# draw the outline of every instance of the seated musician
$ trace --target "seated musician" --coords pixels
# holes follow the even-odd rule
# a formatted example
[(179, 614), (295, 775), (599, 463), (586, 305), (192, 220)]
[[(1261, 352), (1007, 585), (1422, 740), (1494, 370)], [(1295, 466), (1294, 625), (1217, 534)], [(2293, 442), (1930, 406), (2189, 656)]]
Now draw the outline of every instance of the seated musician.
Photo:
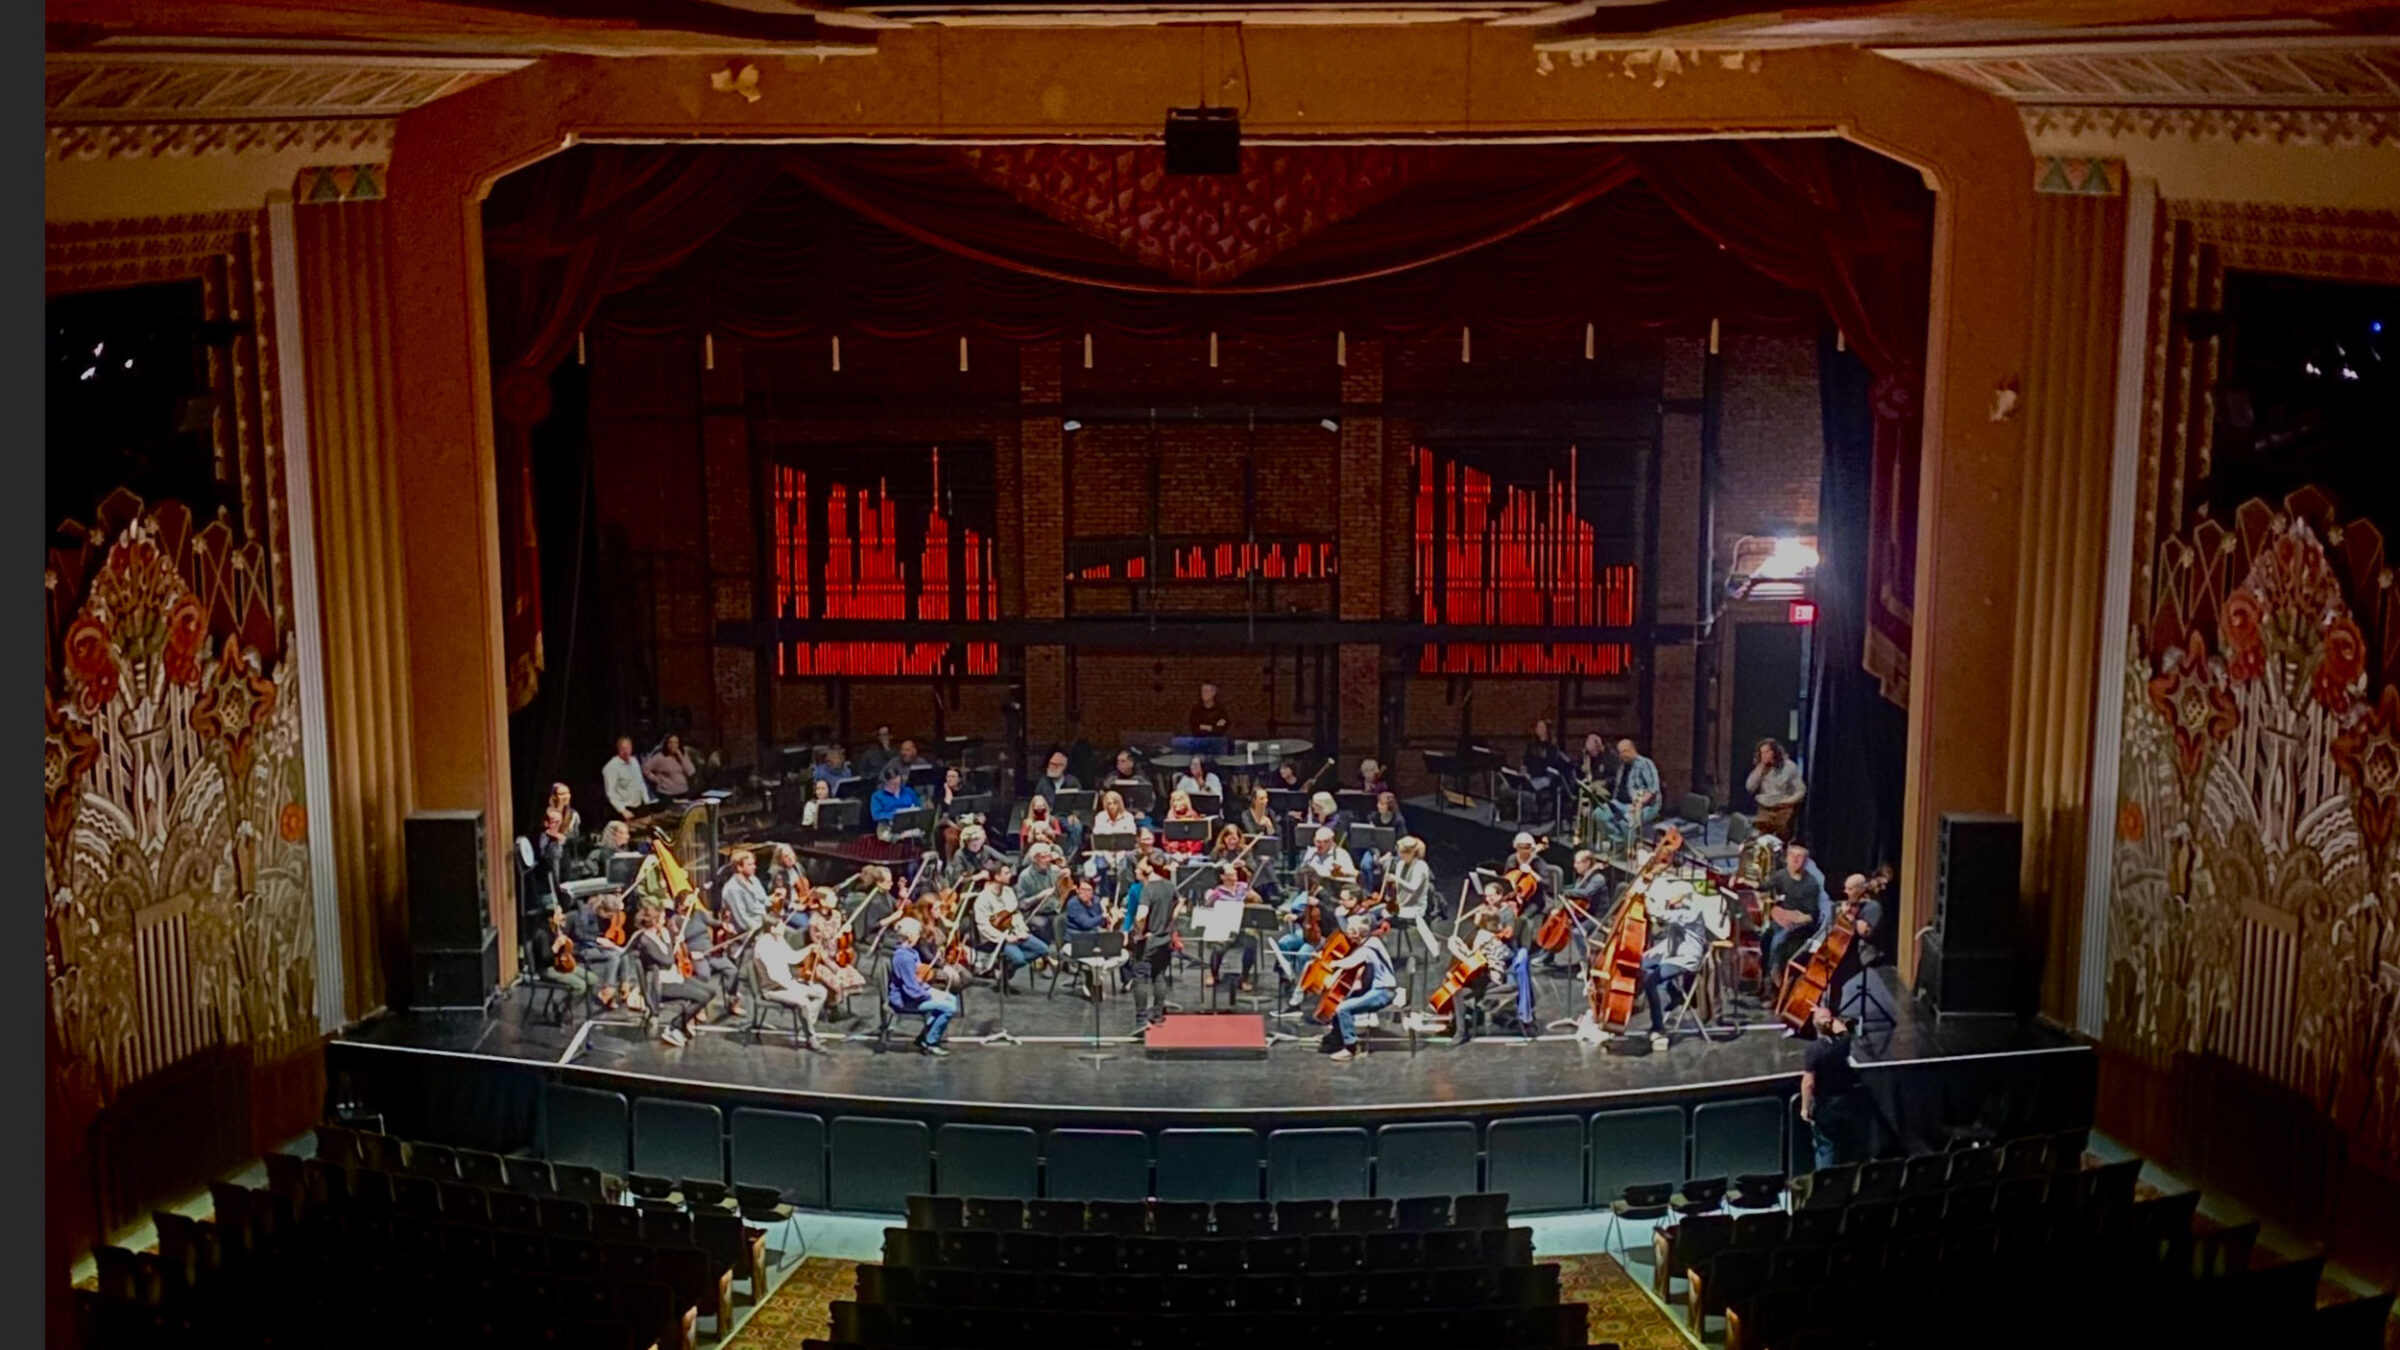
[(1762, 888), (1768, 901), (1768, 939), (1763, 958), (1763, 971), (1770, 982), (1780, 983), (1788, 966), (1830, 917), (1831, 905), (1820, 881), (1808, 873), (1808, 849), (1795, 843), (1785, 849), (1784, 863)]
[(842, 1002), (865, 987), (865, 976), (853, 965), (844, 965), (839, 958), (839, 942), (843, 927), (843, 916), (833, 891), (819, 888), (812, 896), (811, 905), (816, 917), (805, 930), (807, 942), (817, 953), (813, 974), (817, 982), (827, 990), (830, 1004), (825, 1017), (828, 1022), (841, 1022), (850, 1016)]
[(1638, 753), (1634, 741), (1624, 737), (1615, 744), (1618, 760), (1611, 797), (1603, 805), (1603, 822), (1623, 851), (1629, 853), (1639, 842), (1647, 826), (1658, 818), (1661, 807), (1661, 785), (1655, 762)]
[(571, 844), (582, 837), (583, 825), (579, 814), (573, 806), (571, 789), (564, 782), (553, 782), (544, 809), (554, 809), (561, 813), (565, 836)]
[(687, 979), (681, 972), (675, 958), (676, 940), (665, 927), (665, 910), (645, 907), (640, 917), (630, 953), (650, 984), (656, 1006), (665, 1023), (660, 1032), (662, 1042), (674, 1048), (685, 1044), (692, 1024), (701, 1017), (718, 996), (718, 990), (697, 979)]
[(1400, 920), (1413, 926), (1430, 959), (1441, 950), (1427, 923), (1433, 892), (1433, 880), (1423, 841), (1412, 835), (1403, 834), (1396, 842), (1388, 873), (1390, 899)]
[(647, 811), (655, 799), (634, 753), (634, 743), (631, 737), (620, 737), (616, 740), (614, 756), (603, 766), (602, 777), (605, 798), (620, 819), (628, 820)]
[(812, 779), (831, 788), (858, 776), (848, 761), (847, 750), (837, 743), (826, 747), (823, 757), (813, 765), (811, 771)]
[(1026, 812), (1018, 827), (1018, 845), (1021, 850), (1029, 851), (1038, 845), (1059, 843), (1062, 831), (1062, 822), (1052, 812), (1049, 802), (1037, 792), (1029, 801)]
[(1656, 882), (1648, 891), (1647, 904), (1650, 943), (1643, 956), (1636, 987), (1648, 1004), (1650, 1048), (1663, 1051), (1667, 1048), (1666, 1011), (1688, 994), (1688, 978), (1699, 966), (1709, 944), (1705, 922), (1691, 885), (1679, 879), (1669, 878)]
[(943, 817), (949, 816), (958, 797), (971, 795), (966, 789), (963, 772), (956, 764), (944, 767), (942, 781), (936, 786), (932, 803)]
[[(1359, 823), (1379, 829), (1387, 829), (1402, 837), (1410, 833), (1408, 823), (1395, 794), (1387, 789), (1378, 792), (1375, 809)], [(1371, 891), (1380, 887), (1382, 868), (1389, 859), (1371, 849), (1362, 848), (1358, 855), (1362, 886)]]
[[(1239, 861), (1228, 859), (1218, 864), (1218, 882), (1205, 893), (1204, 904), (1212, 908), (1227, 905), (1241, 908), (1252, 901), (1247, 865)], [(1232, 942), (1215, 944), (1215, 949), (1210, 955), (1205, 984), (1213, 989), (1220, 976), (1227, 946), (1238, 946), (1241, 952), (1240, 984), (1243, 989), (1248, 989), (1255, 967), (1256, 947), (1240, 935), (1238, 928)]]
[(1103, 837), (1121, 836), (1135, 833), (1138, 827), (1138, 819), (1127, 809), (1120, 793), (1110, 790), (1102, 793), (1090, 834), (1095, 843)]
[(1470, 930), (1464, 937), (1454, 933), (1447, 941), (1447, 950), (1453, 961), (1462, 962), (1478, 954), (1486, 964), (1487, 973), (1464, 987), (1453, 1006), (1453, 1035), (1455, 1045), (1467, 1044), (1485, 1019), (1488, 1003), (1495, 999), (1513, 999), (1515, 990), (1505, 977), (1511, 958), (1510, 946), (1503, 932), (1505, 904), (1499, 909), (1478, 909)]
[(595, 997), (603, 1011), (612, 1008), (621, 997), (629, 1009), (642, 1010), (635, 973), (629, 962), (625, 946), (609, 940), (606, 935), (611, 919), (623, 915), (623, 902), (617, 895), (605, 892), (589, 898), (567, 916), (566, 927), (578, 965), (589, 971), (596, 990)]
[(920, 949), (928, 933), (914, 916), (902, 918), (897, 925), (898, 939), (887, 974), (886, 1004), (896, 1013), (924, 1015), (925, 1027), (913, 1043), (922, 1053), (936, 1057), (948, 1055), (939, 1043), (950, 1020), (960, 1009), (956, 996), (932, 987), (925, 974), (926, 959)]
[[(751, 947), (751, 960), (757, 991), (767, 1002), (798, 1009), (804, 1048), (817, 1050), (816, 1025), (828, 999), (828, 988), (811, 973), (807, 979), (799, 974), (807, 948), (794, 946), (786, 935), (789, 930), (785, 924), (769, 922)], [(769, 903), (769, 918), (787, 918), (788, 903), (779, 896)]]
[[(738, 973), (733, 952), (738, 943), (721, 947), (717, 924), (702, 903), (697, 890), (686, 893), (673, 921), (669, 924), (670, 934), (682, 941), (693, 968), (692, 978), (698, 982), (715, 985), (733, 1014), (740, 1010)], [(704, 1013), (698, 1020), (707, 1021)]]
[(683, 799), (691, 794), (698, 767), (692, 755), (684, 746), (679, 734), (669, 732), (660, 748), (643, 761), (642, 770), (652, 789), (658, 797), (670, 801)]
[(1609, 915), (1613, 878), (1599, 856), (1590, 849), (1578, 849), (1572, 857), (1573, 874), (1561, 890), (1562, 897), (1579, 908), (1586, 919), (1575, 923), (1568, 949), (1571, 962), (1577, 971), (1588, 971), (1591, 934), (1595, 926), (1606, 922)]
[(542, 830), (537, 846), (536, 863), (526, 879), (528, 908), (535, 907), (536, 899), (542, 907), (555, 907), (560, 899), (559, 885), (569, 879), (572, 866), (564, 816), (557, 807), (549, 807), (544, 810)]
[(734, 872), (720, 886), (719, 901), (727, 924), (739, 933), (748, 933), (761, 927), (765, 921), (770, 891), (757, 875), (758, 865), (756, 854), (746, 847), (737, 847), (729, 853)]
[[(770, 893), (781, 891), (788, 897), (797, 897), (809, 893), (810, 883), (800, 864), (796, 850), (789, 844), (778, 843), (773, 846), (772, 862), (765, 870), (765, 883)], [(806, 913), (793, 915), (787, 922), (794, 927), (804, 929), (808, 926)]]
[(896, 755), (896, 749), (889, 724), (881, 724), (875, 728), (873, 741), (866, 747), (858, 758), (857, 763), (860, 775), (880, 781), (883, 769), (893, 761)]
[(1129, 748), (1120, 750), (1116, 755), (1111, 769), (1103, 785), (1114, 787), (1126, 785), (1146, 785), (1149, 781), (1142, 772), (1134, 751)]
[(903, 770), (913, 774), (915, 770), (931, 767), (933, 762), (922, 754), (917, 742), (912, 738), (905, 738), (900, 741), (897, 753), (891, 762), (900, 766)]
[(906, 772), (895, 762), (885, 765), (877, 790), (869, 798), (868, 808), (870, 818), (880, 825), (905, 812), (916, 810), (920, 804), (914, 790), (909, 787)]
[(631, 850), (631, 835), (629, 826), (622, 819), (611, 819), (602, 827), (595, 842), (584, 854), (574, 871), (577, 878), (590, 879), (605, 877), (616, 854)]
[(1379, 1011), (1393, 1003), (1397, 993), (1397, 978), (1390, 959), (1380, 937), (1374, 936), (1368, 916), (1352, 915), (1343, 928), (1353, 944), (1352, 951), (1331, 963), (1337, 981), (1347, 971), (1363, 968), (1366, 973), (1361, 988), (1336, 1006), (1333, 1021), (1341, 1047), (1331, 1057), (1336, 1061), (1347, 1061), (1365, 1050), (1354, 1021), (1361, 1014)]
[(1063, 907), (1062, 918), (1065, 933), (1072, 934), (1102, 931), (1110, 925), (1106, 907), (1097, 895), (1093, 881), (1086, 877), (1077, 880), (1074, 890)]
[(963, 885), (968, 877), (980, 872), (992, 873), (1008, 866), (1008, 859), (990, 845), (985, 827), (980, 822), (965, 824), (960, 831), (958, 848), (944, 867), (951, 886)]
[(802, 829), (818, 829), (821, 808), (834, 800), (832, 784), (825, 780), (820, 779), (812, 782), (810, 799), (802, 805), (801, 822)]
[(1551, 722), (1547, 719), (1538, 719), (1533, 725), (1522, 759), (1522, 767), (1536, 789), (1543, 790), (1556, 786), (1561, 775), (1572, 772), (1573, 765), (1559, 745)]
[(1222, 799), (1223, 793), (1222, 781), (1210, 767), (1204, 756), (1194, 754), (1191, 764), (1177, 779), (1174, 785), (1175, 792), (1187, 796), (1213, 796)]
[(1372, 757), (1362, 759), (1358, 767), (1359, 781), (1356, 791), (1379, 797), (1391, 791), (1384, 767)]
[(1260, 835), (1280, 839), (1282, 822), (1276, 817), (1271, 808), (1268, 788), (1257, 787), (1252, 790), (1248, 804), (1242, 811), (1235, 822), (1245, 834)]
[(1335, 827), (1320, 825), (1312, 832), (1310, 849), (1300, 859), (1295, 869), (1305, 876), (1313, 876), (1322, 881), (1355, 881), (1359, 873), (1350, 854), (1338, 844)]
[(1610, 757), (1604, 736), (1597, 732), (1591, 732), (1584, 739), (1581, 756), (1574, 766), (1574, 774), (1579, 781), (1606, 784), (1612, 782), (1616, 773), (1616, 764)]
[(1024, 868), (1018, 874), (1014, 889), (1029, 930), (1055, 946), (1055, 919), (1061, 905), (1059, 883), (1069, 875), (1058, 848), (1051, 843), (1035, 843), (1027, 849)]
[(867, 893), (859, 904), (853, 920), (853, 928), (859, 959), (863, 960), (880, 947), (888, 953), (893, 923), (901, 911), (891, 871), (880, 864), (868, 864), (857, 874), (857, 885)]
[(1806, 791), (1803, 775), (1776, 740), (1768, 738), (1760, 741), (1755, 750), (1754, 763), (1744, 783), (1758, 806), (1752, 822), (1759, 832), (1785, 839), (1791, 838), (1795, 817)]
[(995, 949), (1002, 963), (1001, 979), (1005, 982), (1024, 967), (1047, 959), (1051, 946), (1030, 930), (1021, 911), (1011, 872), (1004, 864), (993, 872), (974, 900), (974, 923), (983, 942)]
[[(1171, 793), (1169, 808), (1166, 817), (1167, 821), (1199, 821), (1205, 818), (1194, 808), (1187, 792), (1180, 788)], [(1204, 839), (1177, 840), (1169, 839), (1163, 845), (1163, 850), (1171, 857), (1195, 857), (1205, 851), (1207, 845)]]
[(1848, 989), (1853, 980), (1863, 977), (1865, 967), (1875, 963), (1881, 954), (1874, 939), (1884, 920), (1885, 906), (1882, 897), (1886, 888), (1889, 868), (1879, 868), (1875, 876), (1853, 873), (1844, 878), (1843, 895), (1836, 909), (1851, 914), (1856, 937), (1834, 974), (1832, 986), (1828, 994), (1838, 1011), (1847, 1004)]
[[(1053, 750), (1047, 759), (1043, 776), (1035, 780), (1032, 789), (1032, 796), (1045, 800), (1055, 808), (1064, 793), (1081, 790), (1080, 780), (1068, 770), (1069, 759), (1064, 751)], [(1071, 858), (1081, 850), (1085, 829), (1080, 817), (1068, 812), (1060, 822), (1059, 835), (1067, 856)]]
[(1339, 809), (1337, 801), (1331, 793), (1317, 792), (1310, 797), (1308, 812), (1302, 823), (1304, 829), (1331, 829), (1338, 835), (1345, 833), (1352, 820), (1348, 813)]
[[(574, 961), (574, 940), (566, 931), (567, 912), (553, 907), (547, 914), (548, 936), (542, 946), (542, 956), (539, 963), (539, 978), (564, 987), (578, 1002), (592, 994), (597, 987), (592, 970)], [(562, 961), (573, 968), (561, 969)]]
[(1270, 786), (1277, 791), (1297, 792), (1304, 791), (1307, 785), (1306, 780), (1300, 772), (1297, 761), (1288, 758), (1279, 762)]

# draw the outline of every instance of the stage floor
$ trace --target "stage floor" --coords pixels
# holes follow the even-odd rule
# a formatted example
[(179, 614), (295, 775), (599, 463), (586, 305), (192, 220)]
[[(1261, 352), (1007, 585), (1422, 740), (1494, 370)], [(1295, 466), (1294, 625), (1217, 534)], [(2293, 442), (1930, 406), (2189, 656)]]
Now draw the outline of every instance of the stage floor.
[[(578, 1080), (621, 1079), (626, 1090), (655, 1091), (667, 1085), (750, 1097), (1084, 1118), (1160, 1117), (1188, 1122), (1215, 1114), (1453, 1115), (1691, 1096), (1695, 1092), (1763, 1085), (1798, 1074), (1805, 1042), (1785, 1037), (1749, 1007), (1746, 1028), (1725, 1027), (1704, 1042), (1694, 1020), (1665, 1052), (1650, 1053), (1645, 1037), (1628, 1046), (1594, 1046), (1563, 1030), (1529, 1042), (1494, 1032), (1457, 1047), (1442, 1036), (1420, 1037), (1414, 1054), (1396, 1016), (1368, 1035), (1372, 1053), (1347, 1063), (1332, 1063), (1319, 1048), (1323, 1029), (1295, 1018), (1268, 1024), (1298, 1039), (1275, 1041), (1265, 1062), (1149, 1061), (1132, 1036), (1130, 1002), (1114, 993), (1100, 1005), (1100, 1041), (1094, 1044), (1092, 1007), (1061, 982), (1054, 1000), (1041, 992), (1009, 999), (1005, 1021), (1020, 1044), (975, 1044), (999, 1026), (1000, 1002), (986, 985), (970, 987), (966, 1013), (952, 1024), (948, 1058), (923, 1057), (905, 1047), (916, 1022), (899, 1023), (890, 1054), (875, 1053), (872, 999), (856, 999), (866, 1018), (824, 1029), (827, 1048), (814, 1054), (791, 1046), (783, 1018), (753, 1043), (735, 1029), (709, 1025), (682, 1048), (666, 1046), (623, 1015), (557, 1027), (527, 1017), (525, 990), (512, 990), (496, 1012), (445, 1011), (379, 1015), (341, 1037), (349, 1046), (544, 1067)], [(1973, 1056), (2080, 1050), (2065, 1034), (2005, 1017), (1933, 1017), (1893, 991), (1886, 971), (1869, 974), (1897, 1021), (1863, 1035), (1854, 1053), (1860, 1064), (1897, 1064)], [(1541, 978), (1539, 1011), (1545, 1019), (1573, 1015), (1580, 990), (1571, 978)], [(1175, 995), (1197, 1010), (1201, 993), (1192, 972), (1183, 974)]]

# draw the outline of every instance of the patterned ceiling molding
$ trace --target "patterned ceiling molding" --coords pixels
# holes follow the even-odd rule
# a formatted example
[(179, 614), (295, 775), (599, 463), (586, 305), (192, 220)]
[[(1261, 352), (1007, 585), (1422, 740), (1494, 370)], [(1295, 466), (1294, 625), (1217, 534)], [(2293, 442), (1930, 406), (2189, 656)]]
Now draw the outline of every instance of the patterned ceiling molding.
[(2301, 208), (2259, 203), (2180, 201), (2165, 204), (2169, 221), (2190, 224), (2196, 242), (2215, 247), (2221, 267), (2376, 284), (2400, 284), (2400, 212), (2322, 208)]
[(2400, 139), (2400, 108), (2366, 109), (2229, 108), (2028, 105), (2020, 111), (2030, 138), (2180, 139), (2361, 148), (2379, 147)]
[(191, 215), (48, 225), (45, 231), (45, 275), (47, 295), (173, 281), (199, 275), (212, 259), (238, 254), (251, 247), (247, 237), (259, 228), (259, 212), (241, 210)]
[(293, 192), (295, 202), (305, 205), (381, 200), (386, 196), (383, 185), (387, 166), (380, 164), (341, 166), (311, 166), (301, 169), (296, 177)]
[(2246, 108), (2400, 107), (2400, 42), (2382, 39), (2263, 38), (1976, 48), (1882, 48), (1880, 54), (2016, 101), (2045, 104)]
[(199, 120), (276, 121), (303, 118), (390, 117), (531, 64), (522, 58), (398, 58), (357, 55), (321, 56), (186, 53), (151, 54), (103, 53), (49, 55), (44, 71), (47, 123), (136, 122), (148, 123)]
[(2035, 157), (2035, 191), (2042, 194), (2111, 197), (2121, 194), (2124, 181), (2124, 164), (2121, 159), (2052, 155)]
[(339, 151), (378, 159), (389, 154), (396, 122), (391, 119), (318, 119), (312, 120), (122, 123), (51, 126), (46, 129), (46, 158), (53, 161), (106, 159), (195, 157), (212, 155)]
[(1535, 74), (1547, 77), (1556, 69), (1554, 55), (1563, 53), (1575, 70), (1595, 63), (1604, 68), (1612, 66), (1620, 77), (1647, 80), (1652, 88), (1664, 87), (1669, 78), (1713, 68), (1755, 74), (1761, 69), (1764, 57), (1757, 48), (1729, 49), (1634, 47), (1597, 39), (1538, 43), (1535, 49)]

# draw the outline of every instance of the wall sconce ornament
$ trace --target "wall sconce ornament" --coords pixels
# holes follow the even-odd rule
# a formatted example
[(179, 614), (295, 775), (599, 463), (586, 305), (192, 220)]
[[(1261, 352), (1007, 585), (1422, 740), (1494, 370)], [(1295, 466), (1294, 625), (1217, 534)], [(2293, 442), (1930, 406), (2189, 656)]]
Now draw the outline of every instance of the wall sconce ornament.
[(760, 100), (758, 68), (753, 64), (744, 64), (737, 74), (730, 65), (710, 76), (710, 86), (716, 93), (737, 93), (747, 102), (754, 103)]

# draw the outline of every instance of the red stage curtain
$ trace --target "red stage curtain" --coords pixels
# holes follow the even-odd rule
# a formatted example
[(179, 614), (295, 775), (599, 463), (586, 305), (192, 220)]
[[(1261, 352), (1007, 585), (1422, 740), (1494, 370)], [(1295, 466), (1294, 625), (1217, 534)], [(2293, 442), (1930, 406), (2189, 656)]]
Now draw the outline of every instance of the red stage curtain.
[(1873, 374), (1874, 480), (1867, 557), (1863, 663), (1881, 682), (1885, 697), (1905, 707), (1911, 630), (1934, 199), (1915, 170), (1835, 139), (1633, 145), (1627, 148), (1644, 181), (1694, 225), (1768, 277), (1814, 292)]
[(538, 543), (534, 523), (529, 432), (549, 414), (549, 372), (573, 349), (576, 336), (604, 296), (662, 273), (707, 242), (774, 180), (778, 158), (754, 153), (664, 153), (649, 147), (599, 146), (561, 154), (503, 180), (486, 206), (484, 243), (496, 425), (496, 472), (501, 486), (502, 584), (505, 601), (504, 644), (511, 711), (532, 699), (543, 664)]

